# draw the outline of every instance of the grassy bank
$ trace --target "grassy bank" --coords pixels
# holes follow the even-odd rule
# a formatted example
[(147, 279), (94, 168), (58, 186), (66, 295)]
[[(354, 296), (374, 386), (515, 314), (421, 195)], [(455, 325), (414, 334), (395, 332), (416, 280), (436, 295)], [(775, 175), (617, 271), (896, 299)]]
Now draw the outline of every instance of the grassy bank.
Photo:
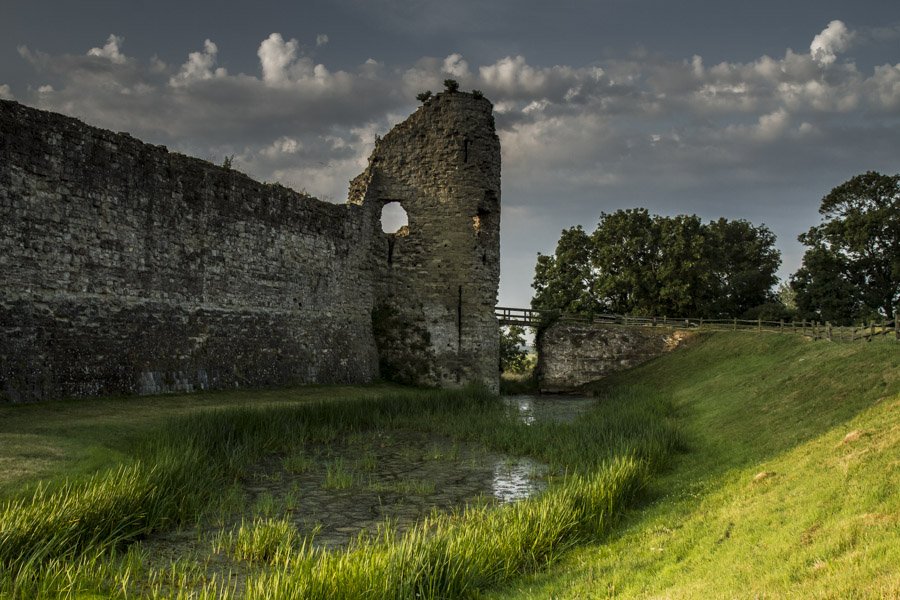
[(612, 529), (604, 542), (577, 548), (548, 572), (526, 577), (492, 598), (900, 598), (900, 383), (900, 344), (890, 341), (839, 345), (774, 335), (759, 336), (737, 333), (701, 337), (689, 347), (607, 381), (597, 390), (665, 390), (690, 450), (652, 483), (651, 499)]
[[(668, 402), (656, 395), (637, 402), (628, 393), (617, 395), (577, 422), (526, 425), (495, 397), (473, 390), (462, 392), (378, 389), (374, 398), (363, 390), (278, 391), (258, 398), (246, 395), (97, 401), (4, 408), (6, 436), (41, 436), (47, 447), (69, 450), (77, 458), (36, 466), (7, 480), (7, 502), (0, 507), (0, 595), (14, 598), (69, 597), (98, 592), (105, 597), (144, 596), (274, 598), (303, 597), (343, 598), (458, 597), (507, 581), (550, 563), (567, 549), (603, 534), (678, 446), (678, 437), (668, 421)], [(414, 429), (479, 444), (516, 456), (533, 456), (563, 475), (539, 497), (506, 506), (476, 505), (454, 514), (436, 514), (402, 535), (391, 534), (389, 527), (340, 551), (323, 551), (296, 535), (284, 519), (253, 520), (234, 531), (223, 531), (210, 540), (206, 554), (181, 557), (170, 565), (158, 566), (142, 548), (142, 540), (155, 532), (186, 526), (222, 508), (223, 493), (263, 456), (291, 455), (308, 444), (328, 444), (344, 437), (394, 429)], [(209, 566), (226, 555), (241, 562), (239, 580)], [(70, 467), (85, 473), (61, 481), (60, 472)], [(6, 449), (6, 461), (29, 458)], [(94, 456), (99, 467), (91, 472), (85, 456)], [(142, 403), (153, 410), (136, 411)], [(35, 479), (50, 478), (35, 487)]]

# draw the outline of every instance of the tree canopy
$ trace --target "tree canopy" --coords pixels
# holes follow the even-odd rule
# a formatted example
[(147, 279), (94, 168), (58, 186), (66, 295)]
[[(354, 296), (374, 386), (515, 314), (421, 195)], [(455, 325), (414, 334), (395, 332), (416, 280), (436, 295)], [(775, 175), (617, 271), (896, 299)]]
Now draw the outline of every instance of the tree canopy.
[(777, 281), (775, 272), (780, 264), (780, 254), (774, 247), (775, 237), (765, 225), (755, 226), (746, 221), (721, 219), (704, 224), (696, 215), (665, 217), (651, 214), (645, 209), (629, 209), (601, 215), (597, 228), (590, 236), (579, 226), (563, 230), (554, 255), (538, 255), (533, 286), (536, 292), (532, 302), (533, 307), (575, 314), (623, 313), (647, 315), (696, 316), (738, 316), (773, 299), (772, 288)]
[(527, 369), (528, 354), (525, 348), (525, 332), (524, 328), (516, 325), (512, 325), (507, 327), (501, 327), (500, 332), (500, 371), (508, 373), (518, 373), (523, 372)]
[(801, 268), (792, 277), (791, 284), (796, 294), (796, 303), (801, 316), (839, 323), (847, 323), (878, 315), (890, 317), (900, 301), (900, 175), (888, 176), (872, 171), (856, 176), (836, 187), (822, 199), (819, 211), (824, 221), (797, 238), (807, 247)]

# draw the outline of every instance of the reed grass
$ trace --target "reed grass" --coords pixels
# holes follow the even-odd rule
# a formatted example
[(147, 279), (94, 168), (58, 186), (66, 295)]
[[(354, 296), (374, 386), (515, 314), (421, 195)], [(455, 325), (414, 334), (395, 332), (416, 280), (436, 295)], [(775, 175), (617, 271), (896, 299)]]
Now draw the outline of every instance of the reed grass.
[(228, 554), (239, 560), (244, 560), (252, 562), (271, 562), (292, 552), (301, 541), (300, 537), (293, 523), (285, 519), (257, 518), (249, 523), (242, 522), (234, 531), (220, 532), (214, 538), (212, 546), (214, 552)]
[[(664, 397), (646, 391), (609, 395), (596, 411), (570, 424), (523, 424), (499, 399), (480, 389), (461, 392), (421, 391), (377, 399), (361, 398), (328, 402), (231, 407), (178, 416), (134, 444), (133, 457), (118, 467), (51, 488), (40, 486), (0, 506), (0, 598), (74, 597), (79, 593), (98, 593), (115, 598), (138, 596), (159, 597), (285, 598), (298, 597), (346, 598), (461, 597), (545, 565), (573, 545), (603, 533), (680, 444)], [(449, 515), (434, 515), (402, 535), (389, 532), (362, 538), (345, 551), (326, 552), (298, 539), (291, 523), (270, 518), (274, 511), (219, 538), (219, 549), (240, 560), (268, 562), (267, 568), (253, 571), (240, 590), (223, 574), (211, 579), (188, 564), (162, 571), (147, 568), (131, 549), (133, 542), (155, 532), (189, 523), (215, 502), (222, 489), (246, 474), (250, 465), (266, 455), (296, 456), (304, 443), (326, 444), (343, 437), (405, 427), (475, 442), (513, 455), (530, 455), (568, 473), (539, 497), (503, 507), (477, 506)], [(335, 465), (335, 482), (348, 473), (346, 466)]]

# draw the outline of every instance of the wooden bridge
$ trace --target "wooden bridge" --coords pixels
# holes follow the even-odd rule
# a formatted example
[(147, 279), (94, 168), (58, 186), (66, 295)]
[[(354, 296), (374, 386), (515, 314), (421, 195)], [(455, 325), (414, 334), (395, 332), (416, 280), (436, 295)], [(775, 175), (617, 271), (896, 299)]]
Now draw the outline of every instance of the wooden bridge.
[(900, 342), (900, 315), (895, 314), (893, 321), (883, 320), (857, 326), (839, 327), (827, 322), (809, 321), (805, 320), (792, 322), (737, 319), (723, 319), (652, 317), (610, 314), (597, 314), (589, 316), (562, 313), (558, 311), (497, 306), (494, 311), (500, 325), (512, 325), (534, 327), (555, 321), (576, 322), (614, 325), (654, 327), (658, 326), (683, 329), (750, 331), (800, 334), (815, 339), (826, 339), (836, 341), (868, 340), (881, 336), (891, 336)]

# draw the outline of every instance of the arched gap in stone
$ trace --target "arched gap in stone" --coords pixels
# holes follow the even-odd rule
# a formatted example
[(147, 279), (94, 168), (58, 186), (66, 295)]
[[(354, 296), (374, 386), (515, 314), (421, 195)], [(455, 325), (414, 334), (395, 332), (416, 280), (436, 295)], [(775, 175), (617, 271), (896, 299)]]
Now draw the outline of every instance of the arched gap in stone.
[(380, 218), (383, 232), (388, 234), (405, 235), (408, 231), (408, 216), (406, 211), (402, 206), (400, 202), (392, 201), (385, 204), (382, 209)]

